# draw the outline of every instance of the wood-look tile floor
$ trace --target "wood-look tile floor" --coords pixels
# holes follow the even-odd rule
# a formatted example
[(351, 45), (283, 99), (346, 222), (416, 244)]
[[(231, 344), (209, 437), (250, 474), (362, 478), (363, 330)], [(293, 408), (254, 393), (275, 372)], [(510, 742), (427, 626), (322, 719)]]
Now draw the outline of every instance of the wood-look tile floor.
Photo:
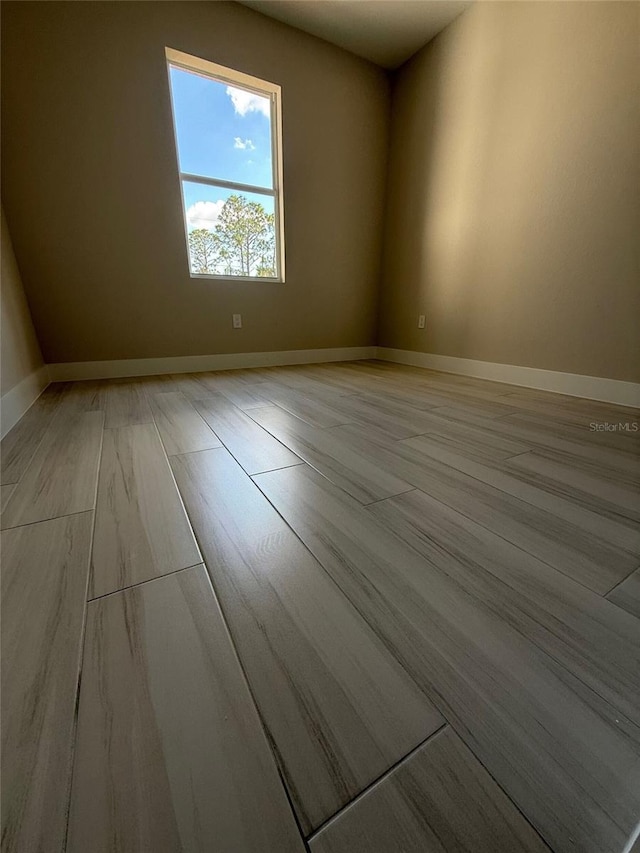
[(294, 853), (519, 853), (631, 853), (640, 832), (640, 431), (638, 410), (376, 361), (52, 384), (2, 443), (2, 853), (143, 853)]

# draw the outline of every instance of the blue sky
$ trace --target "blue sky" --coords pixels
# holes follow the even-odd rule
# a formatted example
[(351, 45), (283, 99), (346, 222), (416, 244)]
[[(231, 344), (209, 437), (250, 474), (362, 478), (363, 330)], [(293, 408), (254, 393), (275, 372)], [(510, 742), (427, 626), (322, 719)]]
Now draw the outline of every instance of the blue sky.
[[(213, 178), (266, 187), (272, 187), (271, 144), (269, 109), (270, 100), (250, 92), (171, 66), (170, 73), (180, 167), (181, 171)], [(183, 187), (188, 227), (213, 227), (218, 212), (232, 191), (184, 182)], [(249, 199), (260, 201), (268, 212), (273, 212), (273, 198), (257, 194)]]

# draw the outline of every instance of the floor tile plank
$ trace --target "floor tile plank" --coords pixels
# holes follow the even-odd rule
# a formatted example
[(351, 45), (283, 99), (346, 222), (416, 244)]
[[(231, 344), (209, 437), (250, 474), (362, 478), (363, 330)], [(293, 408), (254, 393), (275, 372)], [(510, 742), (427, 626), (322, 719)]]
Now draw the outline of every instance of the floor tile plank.
[(252, 385), (248, 385), (239, 382), (233, 385), (225, 385), (219, 390), (232, 404), (243, 411), (254, 408), (259, 408), (270, 404), (270, 400), (259, 392), (263, 384)]
[(640, 527), (631, 520), (608, 511), (598, 512), (593, 502), (580, 500), (580, 493), (567, 493), (565, 489), (542, 489), (525, 473), (515, 469), (507, 470), (502, 465), (476, 461), (454, 452), (437, 441), (437, 436), (421, 436), (406, 440), (407, 445), (425, 454), (528, 503), (553, 514), (590, 532), (596, 533), (606, 541), (616, 544), (634, 554), (640, 553)]
[[(451, 507), (589, 588), (603, 595), (627, 575), (638, 563), (640, 552), (640, 537), (637, 542), (638, 548), (629, 550), (619, 546), (618, 528), (596, 518), (596, 524), (589, 513), (578, 513), (581, 524), (576, 524), (576, 518), (562, 518), (553, 505), (549, 510), (535, 505), (491, 483), (491, 469), (474, 467), (462, 470), (423, 451), (424, 445), (411, 446), (402, 441), (390, 445), (384, 437), (370, 429), (351, 426), (339, 429), (340, 437), (355, 444), (361, 452), (376, 460), (380, 467), (398, 474), (417, 488)], [(459, 453), (451, 459), (458, 461)], [(626, 544), (633, 546), (634, 539)]]
[(507, 622), (469, 589), (380, 526), (374, 515), (306, 465), (258, 476), (255, 481), (367, 620), (426, 691), (463, 740), (554, 850), (580, 850), (584, 853), (620, 853), (635, 826), (640, 808), (640, 730), (615, 708)]
[(180, 391), (150, 395), (150, 402), (152, 413), (166, 451), (169, 456), (182, 453), (196, 452), (221, 446), (221, 442), (204, 421), (186, 397)]
[(74, 725), (93, 513), (88, 512), (3, 531), (1, 537), (2, 565), (2, 852), (63, 851), (71, 774)]
[(439, 407), (452, 406), (490, 418), (501, 417), (518, 412), (518, 409), (508, 405), (503, 397), (488, 383), (489, 388), (468, 385), (459, 378), (455, 381), (449, 376), (419, 369), (419, 373), (398, 372), (395, 367), (391, 373), (375, 374), (363, 372), (363, 368), (352, 363), (343, 367), (328, 366), (327, 375), (335, 377), (336, 373), (343, 379), (346, 388), (353, 393), (379, 399), (408, 407), (412, 410), (433, 410)]
[(3, 511), (12, 493), (15, 488), (16, 484), (8, 484), (0, 486), (0, 513)]
[(640, 440), (634, 452), (635, 445), (621, 449), (610, 448), (599, 439), (599, 434), (583, 428), (560, 426), (551, 419), (538, 420), (526, 414), (512, 415), (499, 419), (492, 419), (463, 416), (454, 409), (438, 409), (438, 414), (455, 423), (465, 422), (476, 427), (486, 433), (522, 442), (532, 448), (558, 459), (569, 460), (576, 458), (584, 463), (598, 464), (616, 472), (624, 482), (638, 482), (640, 475)]
[(148, 851), (155, 853), (221, 850), (230, 853), (303, 853), (304, 848), (272, 757), (204, 568), (200, 566), (89, 603), (67, 849), (70, 853)]
[(419, 393), (412, 398), (410, 403), (391, 398), (386, 390), (379, 394), (370, 394), (354, 395), (343, 399), (340, 404), (344, 411), (353, 410), (354, 422), (384, 429), (397, 440), (425, 433), (439, 432), (450, 437), (458, 437), (461, 441), (472, 440), (479, 444), (487, 452), (499, 453), (499, 458), (524, 452), (530, 448), (526, 445), (505, 439), (496, 439), (478, 431), (474, 432), (467, 427), (460, 425), (452, 425), (450, 420), (441, 417), (437, 408), (417, 409), (414, 404), (424, 404), (424, 395)]
[(262, 396), (260, 392), (262, 382), (259, 376), (254, 375), (254, 371), (246, 371), (248, 379), (237, 375), (243, 371), (225, 371), (197, 374), (196, 382), (202, 387), (199, 393), (194, 393), (193, 399), (200, 399), (209, 394), (222, 394), (228, 401), (242, 410), (269, 405), (268, 399)]
[(90, 588), (90, 597), (94, 598), (201, 562), (201, 557), (188, 521), (157, 431), (153, 424), (140, 424), (105, 431), (98, 490)]
[(607, 596), (610, 601), (634, 615), (640, 619), (640, 567), (626, 579), (612, 590)]
[(544, 490), (560, 494), (567, 498), (581, 502), (596, 510), (600, 515), (621, 516), (640, 523), (640, 486), (622, 484), (614, 472), (596, 474), (578, 463), (569, 464), (554, 458), (549, 459), (545, 454), (532, 451), (513, 457), (505, 461), (505, 469), (509, 471), (516, 470), (530, 482)]
[(407, 491), (411, 486), (399, 477), (381, 470), (375, 463), (358, 452), (357, 448), (346, 446), (333, 431), (341, 427), (322, 430), (314, 428), (292, 415), (276, 407), (251, 410), (251, 417), (310, 464), (362, 503), (368, 503)]
[(372, 391), (364, 394), (358, 394), (342, 397), (337, 405), (344, 414), (342, 422), (346, 421), (379, 430), (384, 431), (389, 438), (395, 440), (422, 434), (429, 431), (433, 424), (425, 411), (400, 403), (396, 400), (380, 400)]
[[(358, 418), (356, 422), (362, 423), (376, 430), (385, 429), (392, 438), (402, 439), (420, 434), (432, 434), (445, 438), (472, 455), (494, 459), (505, 459), (528, 451), (532, 448), (524, 442), (502, 433), (495, 432), (494, 425), (501, 422), (496, 419), (483, 418), (481, 427), (466, 422), (463, 416), (457, 420), (442, 415), (440, 408), (420, 412), (420, 421), (400, 409), (396, 412), (397, 426), (395, 430), (387, 428), (387, 413), (384, 408), (377, 406), (373, 398), (369, 403), (369, 417), (365, 420)], [(345, 408), (359, 398), (351, 397), (346, 399), (341, 403)], [(376, 412), (380, 410), (380, 416), (376, 418)], [(458, 416), (459, 410), (454, 410)]]
[(640, 727), (640, 623), (612, 606), (599, 595), (590, 591), (488, 530), (418, 490), (377, 503), (369, 509), (375, 517), (432, 564), (437, 565), (523, 635), (534, 642)]
[[(545, 432), (554, 432), (559, 435), (569, 437), (579, 442), (586, 441), (599, 448), (607, 448), (613, 451), (638, 455), (640, 443), (640, 432), (633, 429), (633, 424), (640, 426), (640, 411), (636, 410), (634, 414), (625, 416), (623, 406), (616, 414), (609, 409), (607, 416), (602, 412), (599, 417), (596, 401), (582, 400), (584, 407), (580, 412), (559, 409), (555, 400), (548, 400), (540, 411), (534, 407), (519, 408), (504, 420), (510, 423), (525, 424), (529, 427)], [(616, 428), (619, 423), (629, 424), (629, 430)], [(605, 425), (612, 422), (616, 429), (607, 429)]]
[(262, 407), (274, 404), (285, 410), (314, 427), (322, 428), (347, 423), (350, 419), (340, 408), (339, 403), (346, 398), (335, 395), (332, 400), (315, 397), (302, 392), (274, 382), (267, 382), (260, 386), (261, 393), (265, 401)]
[(58, 409), (66, 415), (78, 414), (90, 411), (106, 411), (107, 387), (105, 381), (95, 380), (85, 380), (65, 383), (61, 394)]
[(353, 387), (339, 380), (338, 375), (339, 368), (334, 365), (327, 365), (323, 367), (330, 367), (330, 373), (321, 370), (322, 365), (308, 365), (303, 369), (291, 367), (265, 368), (262, 372), (263, 381), (274, 381), (318, 399), (323, 399), (327, 394), (331, 397), (336, 395), (353, 393)]
[(213, 430), (224, 445), (249, 475), (283, 467), (300, 464), (300, 458), (254, 420), (229, 402), (224, 396), (212, 394), (193, 403), (197, 410)]
[[(635, 408), (589, 399), (515, 387), (504, 398), (504, 402), (525, 412), (529, 411), (539, 417), (551, 418), (558, 422), (582, 424), (586, 425), (590, 422), (605, 422), (633, 421), (638, 422), (640, 411)], [(637, 432), (628, 433), (637, 437)]]
[(153, 421), (152, 415), (142, 383), (135, 380), (111, 380), (104, 387), (105, 401), (105, 428), (116, 428), (138, 424), (149, 423)]
[(0, 446), (1, 480), (2, 484), (8, 484), (17, 483), (29, 464), (40, 444), (49, 426), (52, 417), (57, 407), (64, 386), (60, 383), (54, 383), (47, 388), (3, 439)]
[(178, 390), (173, 376), (168, 374), (150, 375), (149, 376), (139, 377), (136, 380), (140, 385), (148, 400), (155, 394), (166, 393), (170, 393)]
[(54, 417), (31, 462), (9, 499), (2, 515), (2, 529), (93, 509), (95, 505), (97, 475), (102, 441), (104, 414), (98, 410), (68, 417), (58, 416)]
[(311, 853), (449, 853), (454, 850), (463, 853), (550, 853), (549, 849), (470, 751), (448, 726), (439, 732), (391, 773), (320, 831), (310, 842)]
[(275, 746), (301, 824), (307, 832), (322, 823), (442, 724), (443, 720), (311, 555), (225, 449), (173, 457), (171, 463), (253, 693)]
[(182, 393), (192, 402), (208, 395), (211, 391), (201, 379), (206, 374), (198, 373), (191, 374), (171, 374), (172, 386), (171, 390), (178, 391)]

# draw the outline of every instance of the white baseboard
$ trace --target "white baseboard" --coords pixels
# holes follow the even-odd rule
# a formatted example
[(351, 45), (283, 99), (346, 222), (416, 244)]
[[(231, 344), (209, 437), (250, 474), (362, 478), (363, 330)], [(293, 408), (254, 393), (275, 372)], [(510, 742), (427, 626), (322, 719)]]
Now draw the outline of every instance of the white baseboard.
[(462, 358), (382, 347), (378, 347), (377, 357), (382, 360), (521, 386), (633, 407), (640, 407), (640, 384), (631, 382), (513, 365), (479, 361)]
[(49, 384), (49, 372), (47, 366), (43, 366), (32, 373), (0, 397), (0, 437), (4, 437), (21, 418)]
[(371, 346), (227, 354), (51, 364), (33, 374), (2, 397), (2, 436), (9, 430), (44, 389), (49, 381), (66, 381), (233, 369), (242, 368), (291, 365), (378, 358), (387, 361), (547, 391), (640, 408), (640, 383), (575, 374), (383, 347)]
[(221, 354), (194, 356), (138, 359), (49, 364), (50, 377), (52, 381), (65, 381), (129, 377), (173, 373), (185, 373), (244, 368), (291, 365), (376, 358), (377, 347), (350, 347), (285, 351)]

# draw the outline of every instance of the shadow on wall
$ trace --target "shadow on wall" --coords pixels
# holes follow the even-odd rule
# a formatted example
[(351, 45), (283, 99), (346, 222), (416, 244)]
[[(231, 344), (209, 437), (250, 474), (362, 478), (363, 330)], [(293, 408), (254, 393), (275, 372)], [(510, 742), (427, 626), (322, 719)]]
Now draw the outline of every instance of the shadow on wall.
[[(423, 50), (396, 81), (392, 125), (395, 129), (392, 145), (387, 251), (385, 255), (385, 279), (403, 292), (403, 303), (423, 307), (430, 301), (429, 316), (446, 315), (447, 336), (459, 346), (472, 337), (473, 327), (470, 322), (476, 290), (474, 284), (483, 259), (479, 231), (496, 127), (483, 121), (483, 116), (496, 110), (500, 99), (502, 35), (500, 27), (483, 34), (471, 29), (462, 30), (455, 49), (465, 56), (465, 63), (452, 64), (444, 75), (440, 67), (447, 54), (447, 47), (436, 42), (431, 50)], [(435, 329), (428, 321), (426, 333), (409, 348), (433, 351)], [(409, 322), (412, 330), (416, 327), (415, 318), (396, 315), (392, 322)], [(408, 219), (412, 227), (404, 227)]]
[[(638, 253), (634, 233), (640, 222), (637, 187), (638, 163), (634, 140), (638, 138), (637, 13), (626, 4), (589, 4), (481, 3), (466, 12), (398, 72), (394, 84), (386, 237), (379, 339), (381, 345), (475, 359), (632, 380), (640, 357), (636, 319), (640, 314), (640, 292), (637, 286)], [(427, 314), (427, 330), (417, 329), (417, 314)]]

